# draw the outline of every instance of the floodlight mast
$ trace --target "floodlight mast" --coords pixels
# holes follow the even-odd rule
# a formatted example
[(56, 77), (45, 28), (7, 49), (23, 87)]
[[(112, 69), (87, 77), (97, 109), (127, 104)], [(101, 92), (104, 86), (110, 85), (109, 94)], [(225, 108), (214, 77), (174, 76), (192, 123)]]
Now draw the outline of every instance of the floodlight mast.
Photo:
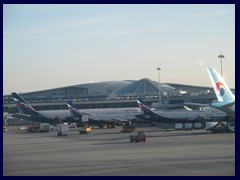
[(222, 59), (226, 57), (223, 55), (219, 55), (218, 58), (220, 58), (221, 66), (221, 76), (223, 77), (222, 62)]
[(160, 70), (162, 69), (158, 67), (157, 69), (158, 71), (158, 77), (159, 91), (159, 102), (161, 102), (161, 97), (160, 84)]

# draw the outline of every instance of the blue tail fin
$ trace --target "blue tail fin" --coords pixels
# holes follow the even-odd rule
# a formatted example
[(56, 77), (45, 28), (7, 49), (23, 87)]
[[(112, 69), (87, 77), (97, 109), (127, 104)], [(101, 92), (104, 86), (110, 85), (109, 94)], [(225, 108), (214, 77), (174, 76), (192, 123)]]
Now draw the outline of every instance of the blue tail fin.
[(20, 113), (30, 115), (38, 115), (39, 113), (24, 100), (21, 96), (14, 92), (13, 91), (12, 95), (18, 109)]
[(145, 104), (145, 102), (140, 98), (138, 98), (137, 101), (138, 105), (141, 110), (142, 111), (143, 111), (145, 115), (151, 115), (149, 116), (154, 115), (156, 114)]
[(69, 100), (67, 106), (68, 104), (68, 108), (70, 112), (73, 117), (77, 117), (82, 118), (83, 115), (75, 105), (70, 101)]

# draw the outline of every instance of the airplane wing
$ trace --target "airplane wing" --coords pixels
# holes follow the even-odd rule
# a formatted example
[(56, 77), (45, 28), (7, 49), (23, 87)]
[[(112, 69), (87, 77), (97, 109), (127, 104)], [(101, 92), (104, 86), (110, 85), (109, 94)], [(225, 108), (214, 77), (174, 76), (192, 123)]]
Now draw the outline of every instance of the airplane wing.
[(111, 118), (112, 121), (127, 121), (120, 118)]
[(19, 113), (14, 113), (16, 114), (12, 114), (12, 118), (13, 117), (21, 119), (31, 119), (31, 115)]
[(195, 103), (193, 103), (187, 102), (182, 104), (192, 106), (203, 107), (210, 107), (210, 105), (209, 104)]
[(192, 111), (192, 109), (186, 106), (183, 107), (188, 111)]
[(80, 112), (84, 115), (93, 115), (95, 114), (84, 112)]

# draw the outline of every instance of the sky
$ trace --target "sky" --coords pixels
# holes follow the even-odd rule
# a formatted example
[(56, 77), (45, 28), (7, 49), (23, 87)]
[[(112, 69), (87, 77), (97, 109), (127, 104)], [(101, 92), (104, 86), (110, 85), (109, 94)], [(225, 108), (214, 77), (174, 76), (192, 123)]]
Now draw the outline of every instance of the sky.
[(157, 67), (160, 67), (160, 83), (173, 83), (212, 87), (206, 68), (213, 67), (220, 73), (221, 65), (218, 55), (222, 54), (226, 57), (222, 61), (224, 78), (230, 88), (235, 88), (235, 4), (179, 4), (175, 5), (169, 4), (147, 4), (105, 5), (101, 4), (95, 5), (88, 4), (70, 5), (45, 5), (3, 4), (3, 95), (15, 92), (22, 93), (93, 82), (128, 80), (136, 80), (147, 78), (158, 82), (158, 74)]

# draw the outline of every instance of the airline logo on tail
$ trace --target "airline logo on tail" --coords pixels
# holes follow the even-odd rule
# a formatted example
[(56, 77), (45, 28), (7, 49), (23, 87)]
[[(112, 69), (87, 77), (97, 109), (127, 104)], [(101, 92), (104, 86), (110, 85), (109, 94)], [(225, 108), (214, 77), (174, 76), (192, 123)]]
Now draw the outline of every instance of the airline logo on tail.
[(30, 109), (34, 110), (32, 107), (27, 104), (23, 102), (20, 102), (18, 99), (14, 98), (13, 98), (15, 102), (17, 107), (22, 108)]
[(217, 82), (216, 85), (217, 92), (219, 96), (223, 97), (225, 95), (225, 91), (226, 91), (223, 83), (221, 82)]

